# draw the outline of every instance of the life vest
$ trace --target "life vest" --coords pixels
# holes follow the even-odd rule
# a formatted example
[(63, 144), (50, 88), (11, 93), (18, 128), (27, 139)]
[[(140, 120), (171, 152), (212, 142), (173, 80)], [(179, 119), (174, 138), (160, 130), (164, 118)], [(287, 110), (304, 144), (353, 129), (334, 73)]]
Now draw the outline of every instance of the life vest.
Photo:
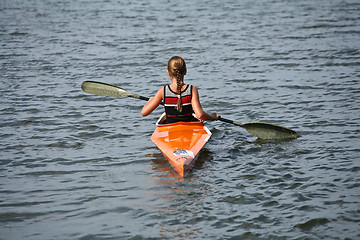
[(197, 121), (195, 120), (193, 116), (193, 112), (194, 112), (191, 104), (192, 96), (192, 85), (187, 85), (186, 89), (185, 90), (181, 92), (182, 107), (182, 111), (180, 112), (176, 109), (177, 103), (180, 96), (180, 95), (171, 90), (170, 85), (166, 85), (165, 87), (164, 85), (164, 102), (166, 117), (166, 123), (185, 122)]

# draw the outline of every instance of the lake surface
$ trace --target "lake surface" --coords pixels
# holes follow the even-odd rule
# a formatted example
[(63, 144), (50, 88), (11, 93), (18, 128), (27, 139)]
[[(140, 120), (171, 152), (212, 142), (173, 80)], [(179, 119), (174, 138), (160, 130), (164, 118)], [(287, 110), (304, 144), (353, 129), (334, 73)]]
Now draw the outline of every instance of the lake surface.
[[(356, 0), (277, 0), (177, 1), (99, 1), (1, 0), (0, 9), (0, 239), (292, 239), (360, 239), (360, 2)], [(297, 131), (302, 137), (291, 141), (260, 141), (239, 127), (220, 122), (209, 122), (205, 125), (214, 133), (190, 174), (184, 179), (179, 178), (150, 139), (156, 119), (164, 111), (161, 107), (148, 117), (142, 118), (140, 112), (144, 102), (136, 99), (93, 96), (80, 91), (81, 82), (88, 80), (110, 83), (135, 93), (151, 97), (163, 85), (169, 83), (166, 68), (167, 60), (178, 54), (186, 60), (188, 69), (185, 82), (198, 86), (203, 108), (209, 112), (215, 111), (226, 118), (243, 122), (262, 121), (283, 125)]]

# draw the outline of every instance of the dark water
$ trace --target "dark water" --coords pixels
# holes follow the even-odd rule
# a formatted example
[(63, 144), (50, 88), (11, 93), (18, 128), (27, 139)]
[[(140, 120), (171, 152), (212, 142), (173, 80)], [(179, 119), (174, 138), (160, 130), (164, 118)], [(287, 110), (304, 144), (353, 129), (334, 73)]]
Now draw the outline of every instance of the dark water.
[[(360, 239), (360, 138), (360, 2), (356, 0), (293, 1), (289, 0), (191, 1), (100, 1), (0, 0), (0, 137), (0, 239)], [(213, 135), (189, 176), (183, 180), (177, 177), (149, 138), (161, 109), (144, 119), (139, 115), (143, 103), (139, 100), (102, 97), (84, 94), (79, 87), (84, 80), (102, 81), (120, 86), (132, 92), (148, 96), (154, 95), (158, 88), (169, 81), (166, 72), (166, 63), (172, 55), (184, 56), (188, 66), (187, 82), (198, 86), (204, 110), (219, 112), (222, 116), (243, 122), (267, 121), (295, 129), (302, 137), (296, 140), (281, 142), (260, 142), (241, 128), (216, 121), (207, 124)]]

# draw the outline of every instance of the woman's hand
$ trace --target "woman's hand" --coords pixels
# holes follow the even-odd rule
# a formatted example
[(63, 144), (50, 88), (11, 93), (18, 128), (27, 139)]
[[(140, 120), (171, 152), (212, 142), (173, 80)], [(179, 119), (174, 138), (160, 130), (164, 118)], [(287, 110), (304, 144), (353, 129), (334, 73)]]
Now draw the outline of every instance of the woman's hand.
[(213, 121), (218, 120), (220, 117), (220, 115), (215, 112), (214, 112), (210, 115), (213, 119)]

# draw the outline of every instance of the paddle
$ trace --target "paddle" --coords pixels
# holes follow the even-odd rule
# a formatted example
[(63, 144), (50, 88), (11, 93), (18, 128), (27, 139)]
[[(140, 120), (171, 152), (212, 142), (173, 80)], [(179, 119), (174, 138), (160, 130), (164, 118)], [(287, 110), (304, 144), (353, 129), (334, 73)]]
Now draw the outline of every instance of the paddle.
[[(224, 118), (220, 117), (218, 120), (224, 122), (233, 124), (244, 128), (251, 134), (261, 139), (269, 140), (270, 139), (279, 140), (294, 139), (300, 136), (296, 132), (288, 128), (281, 126), (269, 123), (260, 122), (242, 123)], [(84, 81), (81, 87), (83, 91), (92, 94), (104, 96), (117, 97), (130, 97), (147, 101), (149, 100), (149, 98), (135, 94), (116, 86), (100, 82), (90, 81)]]

